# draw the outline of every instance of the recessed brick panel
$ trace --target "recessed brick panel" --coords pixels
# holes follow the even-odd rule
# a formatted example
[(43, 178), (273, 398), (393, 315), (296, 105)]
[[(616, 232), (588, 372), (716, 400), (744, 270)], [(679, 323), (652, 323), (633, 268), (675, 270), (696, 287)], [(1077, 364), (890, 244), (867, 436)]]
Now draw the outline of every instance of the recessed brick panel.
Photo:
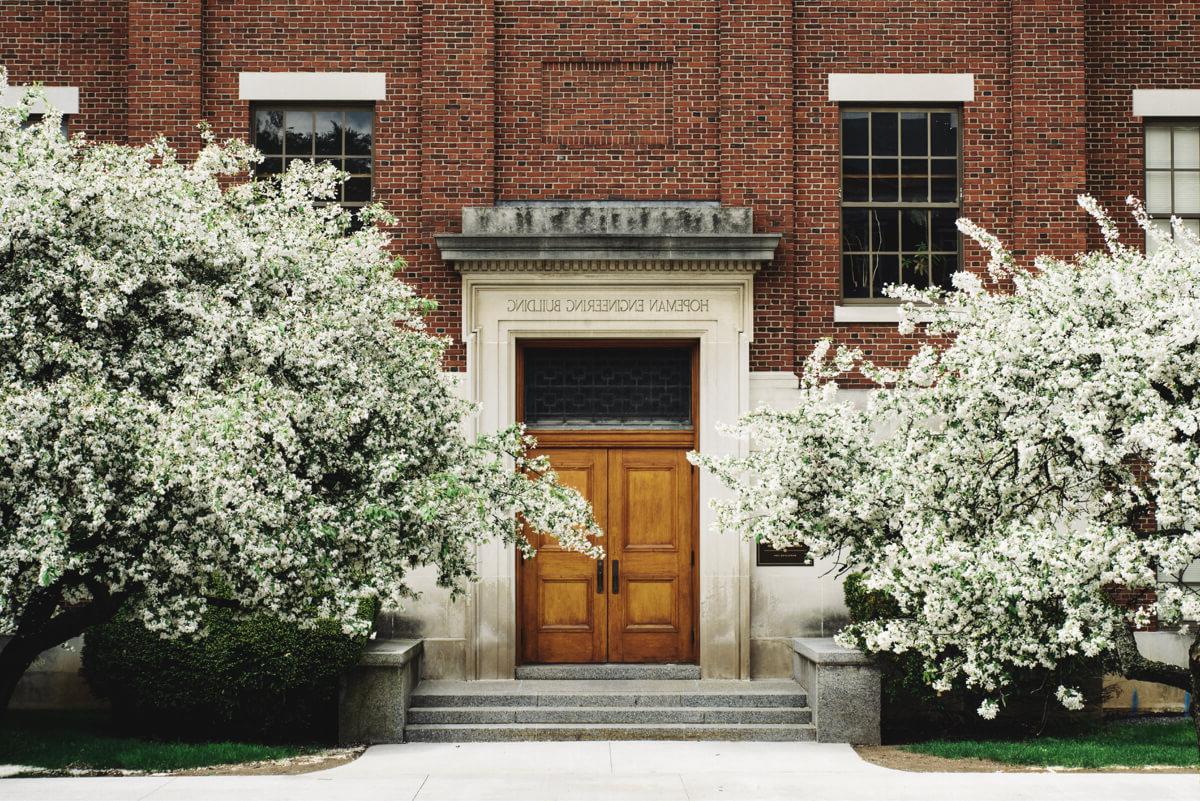
[(641, 147), (665, 146), (672, 142), (672, 106), (670, 96), (670, 63), (666, 61), (581, 61), (549, 61), (542, 64), (541, 95), (541, 119), (542, 141), (549, 146), (608, 147), (618, 146)]

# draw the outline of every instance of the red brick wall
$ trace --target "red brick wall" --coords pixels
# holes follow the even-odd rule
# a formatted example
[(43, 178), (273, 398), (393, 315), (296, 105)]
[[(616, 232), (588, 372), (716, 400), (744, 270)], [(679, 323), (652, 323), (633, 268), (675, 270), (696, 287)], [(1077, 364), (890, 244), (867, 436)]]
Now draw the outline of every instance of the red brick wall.
[[(1144, 197), (1143, 159), (1144, 155), (1143, 120), (1132, 115), (1132, 90), (1139, 88), (1178, 89), (1200, 89), (1200, 5), (1193, 0), (1145, 0), (1135, 3), (1118, 0), (1087, 0), (1086, 57), (1088, 191), (1103, 202), (1121, 227), (1123, 239), (1136, 243), (1144, 241), (1141, 232), (1126, 211), (1125, 198), (1128, 194)], [(1089, 228), (1089, 247), (1102, 247), (1101, 238), (1093, 226)]]
[(0, 63), (8, 68), (10, 84), (17, 85), (39, 82), (48, 85), (76, 86), (80, 88), (80, 113), (69, 121), (71, 131), (85, 131), (92, 139), (100, 141), (124, 141), (126, 132), (127, 30), (127, 5), (125, 0), (4, 0), (0, 5)]
[[(894, 324), (833, 324), (833, 308), (840, 300), (841, 262), (839, 194), (840, 120), (839, 105), (828, 101), (827, 74), (843, 72), (969, 72), (975, 75), (975, 101), (962, 108), (962, 213), (1006, 238), (1012, 231), (1013, 167), (1010, 50), (1010, 14), (1008, 4), (935, 1), (915, 3), (847, 0), (834, 3), (808, 0), (795, 3), (795, 209), (796, 359), (803, 360), (816, 340), (827, 337), (862, 348), (869, 357), (886, 364), (909, 358), (920, 340), (899, 335)], [(979, 269), (987, 260), (970, 242), (963, 244), (966, 265)]]
[(202, 49), (201, 0), (176, 0), (172, 2), (159, 2), (155, 0), (128, 0), (128, 85), (127, 138), (132, 143), (140, 143), (161, 134), (169, 137), (186, 154), (198, 149), (197, 122), (205, 117), (202, 96)]
[[(654, 0), (565, 3), (560, 0), (495, 0), (496, 186), (500, 200), (716, 199), (718, 195), (718, 0)], [(616, 88), (635, 88), (641, 96), (631, 102), (613, 95)], [(579, 136), (589, 128), (595, 136)]]
[[(1141, 192), (1141, 124), (1130, 115), (1133, 87), (1200, 87), (1200, 9), (1192, 2), (1094, 0), (985, 2), (852, 0), (606, 0), (588, 4), (540, 0), (368, 0), (351, 4), (320, 4), (305, 0), (57, 0), (9, 0), (0, 19), (0, 57), (17, 81), (80, 86), (81, 112), (72, 125), (99, 139), (139, 141), (161, 131), (189, 150), (195, 147), (194, 123), (203, 116), (223, 135), (248, 135), (249, 107), (236, 96), (239, 71), (378, 70), (388, 75), (388, 99), (376, 105), (375, 193), (397, 216), (398, 249), (410, 262), (403, 275), (442, 305), (431, 321), (435, 331), (457, 337), (461, 329), (458, 276), (439, 259), (432, 234), (458, 230), (460, 207), (506, 200), (712, 200), (754, 207), (756, 229), (784, 235), (777, 260), (757, 276), (753, 370), (792, 370), (821, 336), (857, 344), (879, 361), (894, 362), (910, 355), (918, 340), (900, 337), (891, 325), (833, 324), (833, 306), (840, 300), (839, 107), (826, 99), (830, 72), (972, 72), (977, 98), (963, 108), (963, 212), (1008, 240), (1017, 251), (1070, 253), (1096, 240), (1073, 199), (1085, 186), (1116, 210), (1128, 192)], [(964, 242), (965, 264), (979, 269), (985, 256)], [(456, 345), (447, 363), (462, 368), (464, 351)]]

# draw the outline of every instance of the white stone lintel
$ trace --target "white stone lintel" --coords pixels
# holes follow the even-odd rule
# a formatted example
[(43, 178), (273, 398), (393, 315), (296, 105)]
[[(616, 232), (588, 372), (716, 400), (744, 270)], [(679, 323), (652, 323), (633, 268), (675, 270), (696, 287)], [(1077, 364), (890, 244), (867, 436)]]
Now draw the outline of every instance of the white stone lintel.
[(898, 324), (901, 318), (901, 306), (892, 304), (865, 305), (834, 305), (834, 323), (875, 323)]
[(386, 99), (386, 73), (348, 72), (241, 72), (239, 76), (239, 99), (253, 101), (374, 101)]
[[(79, 88), (72, 86), (41, 86), (41, 90), (45, 97), (45, 103), (40, 100), (36, 101), (31, 110), (33, 114), (44, 114), (48, 111), (46, 104), (65, 114), (77, 114), (79, 110)], [(10, 86), (0, 95), (0, 107), (15, 107), (23, 100), (25, 93), (36, 87), (26, 85)]]
[(949, 103), (972, 102), (974, 98), (974, 75), (970, 73), (842, 73), (828, 75), (828, 100), (835, 102), (882, 102)]
[(1133, 116), (1141, 117), (1200, 117), (1200, 89), (1134, 89), (1132, 95)]

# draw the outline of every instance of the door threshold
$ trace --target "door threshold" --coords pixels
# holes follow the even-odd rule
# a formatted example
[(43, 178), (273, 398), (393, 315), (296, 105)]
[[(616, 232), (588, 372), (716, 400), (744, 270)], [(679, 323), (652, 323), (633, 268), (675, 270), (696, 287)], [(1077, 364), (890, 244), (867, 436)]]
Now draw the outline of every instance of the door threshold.
[(516, 666), (515, 679), (560, 680), (678, 680), (701, 679), (700, 666), (692, 664), (618, 663), (594, 663), (590, 664), (541, 664)]

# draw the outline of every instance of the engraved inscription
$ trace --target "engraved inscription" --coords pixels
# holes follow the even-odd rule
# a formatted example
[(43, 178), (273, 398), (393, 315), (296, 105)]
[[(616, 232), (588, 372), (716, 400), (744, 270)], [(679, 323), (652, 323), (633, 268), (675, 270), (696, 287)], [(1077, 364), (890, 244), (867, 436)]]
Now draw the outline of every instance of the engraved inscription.
[(673, 298), (655, 298), (511, 298), (507, 300), (506, 308), (509, 313), (558, 314), (578, 315), (620, 313), (674, 314), (709, 313), (709, 299), (681, 297)]

